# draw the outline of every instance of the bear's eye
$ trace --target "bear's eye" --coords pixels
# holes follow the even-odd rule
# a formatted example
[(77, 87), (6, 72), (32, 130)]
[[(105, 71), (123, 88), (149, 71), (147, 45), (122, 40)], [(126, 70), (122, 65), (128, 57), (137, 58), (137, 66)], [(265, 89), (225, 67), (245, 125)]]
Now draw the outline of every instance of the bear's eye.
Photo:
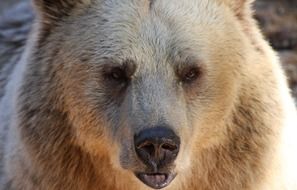
[(200, 75), (200, 69), (196, 67), (192, 67), (190, 68), (189, 68), (183, 71), (182, 74), (181, 79), (183, 83), (191, 83), (195, 81)]
[(105, 73), (105, 77), (109, 80), (111, 80), (117, 82), (127, 82), (129, 79), (125, 70), (119, 67), (116, 67), (111, 69)]

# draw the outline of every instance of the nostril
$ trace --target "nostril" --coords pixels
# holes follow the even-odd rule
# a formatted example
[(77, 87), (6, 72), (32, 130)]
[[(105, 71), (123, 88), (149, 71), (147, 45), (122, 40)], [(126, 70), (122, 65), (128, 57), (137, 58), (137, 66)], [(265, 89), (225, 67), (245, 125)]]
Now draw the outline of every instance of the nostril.
[(145, 152), (151, 156), (155, 156), (154, 155), (156, 151), (155, 150), (155, 145), (150, 142), (147, 141), (137, 146), (137, 149), (141, 150)]
[(175, 145), (167, 143), (165, 143), (161, 145), (161, 148), (165, 150), (171, 151), (172, 152), (178, 149), (179, 148)]

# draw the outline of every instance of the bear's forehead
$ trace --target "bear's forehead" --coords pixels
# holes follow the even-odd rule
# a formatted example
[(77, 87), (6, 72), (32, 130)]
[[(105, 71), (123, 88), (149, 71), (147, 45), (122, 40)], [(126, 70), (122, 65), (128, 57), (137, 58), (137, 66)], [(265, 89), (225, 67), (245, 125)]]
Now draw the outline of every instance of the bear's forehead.
[[(156, 42), (160, 48), (164, 48), (175, 41), (181, 45), (181, 42), (197, 40), (199, 36), (190, 36), (199, 32), (198, 29), (204, 32), (210, 28), (214, 30), (220, 26), (224, 22), (220, 22), (218, 15), (212, 15), (211, 7), (211, 3), (205, 3), (205, 1), (193, 1), (194, 3), (188, 3), (184, 0), (139, 0), (141, 1), (133, 0), (115, 0), (106, 2), (117, 2), (112, 4), (107, 3), (102, 7), (103, 11), (99, 13), (99, 17), (105, 22), (101, 26), (100, 30), (108, 36), (112, 35), (112, 37), (108, 38), (109, 42), (114, 44), (113, 40), (124, 43), (126, 42), (130, 44), (134, 42), (133, 44), (148, 42), (148, 45), (154, 45)], [(149, 2), (153, 4), (150, 10), (145, 4), (145, 2)], [(187, 0), (191, 2), (193, 0)]]
[(220, 48), (225, 41), (234, 35), (228, 35), (230, 27), (226, 27), (222, 11), (216, 11), (217, 6), (212, 1), (176, 0), (155, 0), (150, 10), (143, 4), (149, 0), (107, 0), (102, 4), (97, 6), (92, 6), (88, 14), (79, 22), (84, 27), (77, 27), (77, 23), (75, 23), (74, 30), (70, 30), (81, 38), (82, 34), (86, 38), (85, 47), (91, 46), (92, 51), (96, 51), (96, 59), (99, 55), (119, 58), (120, 60), (131, 59), (138, 63), (159, 63), (173, 56), (178, 57), (182, 55), (193, 57), (197, 57), (197, 59), (207, 60), (210, 56)]

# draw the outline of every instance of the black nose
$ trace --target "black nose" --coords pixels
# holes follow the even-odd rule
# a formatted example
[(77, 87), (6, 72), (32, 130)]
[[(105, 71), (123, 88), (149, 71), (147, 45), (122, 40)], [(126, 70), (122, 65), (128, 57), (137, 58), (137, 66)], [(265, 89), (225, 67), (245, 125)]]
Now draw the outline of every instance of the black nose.
[(141, 131), (139, 134), (135, 135), (134, 140), (135, 148), (137, 155), (142, 162), (152, 169), (156, 170), (160, 168), (165, 167), (173, 162), (176, 158), (178, 154), (180, 145), (180, 139), (171, 129), (163, 127), (152, 127), (154, 128), (149, 128)]

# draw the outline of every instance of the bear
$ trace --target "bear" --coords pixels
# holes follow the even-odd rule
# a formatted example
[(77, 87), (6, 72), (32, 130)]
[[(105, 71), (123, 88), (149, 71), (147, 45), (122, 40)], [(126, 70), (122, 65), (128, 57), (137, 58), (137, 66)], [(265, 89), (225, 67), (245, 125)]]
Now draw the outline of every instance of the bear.
[(20, 59), (15, 63), (3, 63), (14, 65), (10, 74), (1, 73), (5, 79), (1, 89), (0, 116), (1, 146), (0, 169), (1, 189), (6, 190), (145, 190), (154, 189), (179, 190), (297, 190), (297, 146), (296, 139), (297, 115), (295, 106), (277, 55), (263, 37), (254, 18), (251, 0), (57, 0), (32, 0), (36, 16), (33, 26)]

